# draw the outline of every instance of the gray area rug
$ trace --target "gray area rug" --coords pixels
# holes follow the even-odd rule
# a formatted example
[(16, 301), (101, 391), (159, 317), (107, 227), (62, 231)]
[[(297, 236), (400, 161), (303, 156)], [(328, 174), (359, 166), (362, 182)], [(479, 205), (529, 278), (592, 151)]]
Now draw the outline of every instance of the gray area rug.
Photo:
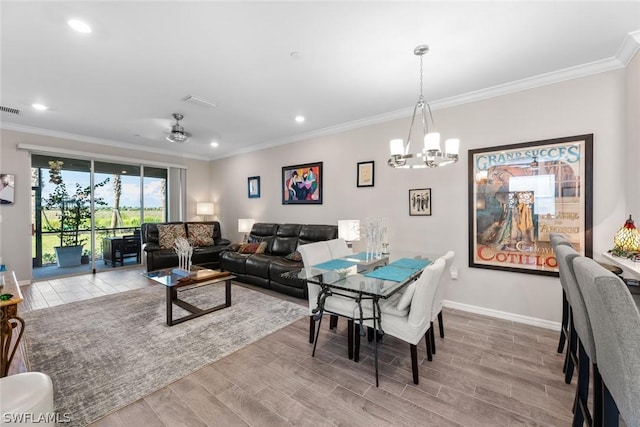
[[(51, 375), (54, 386), (54, 404), (56, 413), (69, 415), (72, 421), (64, 426), (84, 426), (153, 392), (307, 315), (305, 307), (238, 286), (233, 284), (231, 307), (170, 327), (165, 325), (165, 287), (155, 286), (34, 311), (23, 314), (26, 324), (25, 341), (30, 369)], [(220, 284), (202, 287), (181, 293), (181, 299), (203, 308), (224, 302), (224, 286)], [(187, 313), (174, 305), (174, 318)]]

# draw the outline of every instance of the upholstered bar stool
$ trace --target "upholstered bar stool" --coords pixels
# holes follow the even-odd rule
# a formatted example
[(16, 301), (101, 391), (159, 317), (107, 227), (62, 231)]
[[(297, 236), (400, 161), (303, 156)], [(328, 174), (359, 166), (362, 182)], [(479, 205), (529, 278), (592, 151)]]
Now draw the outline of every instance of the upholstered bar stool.
[(640, 313), (629, 291), (623, 281), (591, 259), (584, 257), (574, 258), (574, 268), (591, 323), (598, 362), (598, 368), (602, 377), (603, 407), (603, 425), (607, 427), (617, 427), (621, 416), (627, 426), (640, 426)]
[(53, 397), (53, 385), (49, 376), (40, 372), (25, 372), (0, 378), (0, 411), (2, 415), (1, 426), (53, 426), (55, 421), (49, 418), (54, 416)]
[[(563, 371), (566, 375), (565, 382), (570, 384), (573, 374), (573, 359), (577, 358), (576, 345), (576, 340), (575, 333), (572, 334), (571, 327), (571, 314), (570, 301), (567, 295), (566, 285), (563, 276), (563, 272), (560, 270), (560, 281), (562, 289), (562, 321), (557, 352), (562, 353), (565, 348), (565, 341), (567, 345), (566, 347), (565, 360), (563, 367)], [(571, 243), (561, 234), (551, 233), (550, 238), (551, 245), (554, 252), (558, 246), (565, 246), (572, 247)]]
[[(573, 364), (577, 367), (578, 377), (575, 399), (573, 426), (582, 426), (585, 421), (588, 426), (601, 426), (601, 384), (601, 379), (598, 369), (595, 344), (592, 331), (591, 323), (583, 297), (582, 292), (574, 271), (573, 260), (581, 255), (570, 246), (560, 245), (555, 248), (555, 252), (561, 274), (565, 282), (571, 313), (571, 329), (576, 337), (575, 341), (578, 355), (570, 354)], [(594, 392), (593, 401), (593, 411), (589, 411), (588, 400), (590, 370), (593, 366), (593, 388)]]

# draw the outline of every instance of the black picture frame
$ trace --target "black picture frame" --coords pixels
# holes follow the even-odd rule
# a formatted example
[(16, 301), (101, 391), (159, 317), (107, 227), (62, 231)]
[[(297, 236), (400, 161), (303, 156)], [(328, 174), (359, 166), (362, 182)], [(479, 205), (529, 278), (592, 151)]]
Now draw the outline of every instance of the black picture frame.
[(357, 187), (373, 187), (375, 182), (375, 161), (364, 161), (357, 163)]
[(323, 168), (323, 162), (316, 162), (282, 167), (282, 205), (299, 204), (322, 204), (323, 196), (323, 178), (322, 174)]
[(593, 134), (581, 135), (469, 150), (468, 166), (469, 258), (469, 267), (552, 276), (558, 276), (558, 263), (553, 253), (549, 237), (550, 233), (559, 233), (566, 237), (581, 255), (592, 257), (593, 187)]
[(248, 187), (247, 186), (248, 192), (248, 198), (260, 198), (260, 176), (254, 176), (252, 177), (248, 177), (247, 181)]
[(432, 197), (431, 188), (424, 188), (422, 189), (409, 189), (409, 216), (432, 216)]

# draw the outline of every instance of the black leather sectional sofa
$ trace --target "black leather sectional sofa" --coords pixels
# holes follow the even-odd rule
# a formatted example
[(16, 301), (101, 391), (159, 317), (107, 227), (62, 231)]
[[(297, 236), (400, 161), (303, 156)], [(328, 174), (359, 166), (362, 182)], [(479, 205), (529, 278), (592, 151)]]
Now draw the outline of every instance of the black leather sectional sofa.
[(147, 272), (164, 268), (178, 267), (178, 258), (174, 249), (170, 247), (164, 249), (160, 246), (158, 225), (175, 225), (179, 228), (184, 226), (184, 232), (185, 236), (189, 236), (189, 227), (191, 224), (194, 229), (196, 224), (204, 224), (213, 225), (210, 245), (194, 245), (194, 249), (191, 263), (214, 269), (219, 268), (219, 256), (222, 251), (226, 249), (231, 242), (221, 237), (220, 223), (216, 221), (209, 221), (207, 222), (179, 222), (157, 223), (144, 223), (141, 228), (143, 245), (146, 256), (146, 264)]
[(232, 272), (240, 281), (301, 298), (307, 298), (307, 290), (306, 281), (297, 279), (287, 279), (282, 277), (282, 273), (303, 267), (302, 261), (295, 261), (284, 258), (296, 251), (298, 245), (320, 241), (336, 239), (338, 235), (337, 225), (312, 225), (290, 224), (255, 223), (248, 237), (248, 242), (267, 242), (265, 253), (245, 254), (230, 250), (224, 251), (220, 257), (220, 269)]

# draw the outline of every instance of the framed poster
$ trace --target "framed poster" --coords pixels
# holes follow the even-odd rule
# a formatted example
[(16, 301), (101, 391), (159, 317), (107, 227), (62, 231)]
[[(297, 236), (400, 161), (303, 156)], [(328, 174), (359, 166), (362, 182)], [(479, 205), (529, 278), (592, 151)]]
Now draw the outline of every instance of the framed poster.
[(15, 176), (11, 174), (0, 174), (0, 204), (14, 204)]
[(425, 189), (409, 189), (409, 216), (431, 216), (431, 188)]
[(551, 233), (561, 234), (567, 238), (578, 252), (586, 256), (592, 256), (592, 202), (593, 134), (469, 150), (468, 178), (469, 242), (469, 267), (558, 276), (558, 264), (553, 253), (549, 237)]
[(255, 176), (253, 177), (249, 177), (248, 180), (248, 198), (259, 198), (260, 196), (260, 176)]
[(357, 187), (373, 187), (374, 183), (375, 161), (367, 161), (363, 162), (357, 162)]
[(312, 163), (282, 167), (282, 204), (322, 204), (323, 191), (322, 188), (322, 176), (323, 162)]

